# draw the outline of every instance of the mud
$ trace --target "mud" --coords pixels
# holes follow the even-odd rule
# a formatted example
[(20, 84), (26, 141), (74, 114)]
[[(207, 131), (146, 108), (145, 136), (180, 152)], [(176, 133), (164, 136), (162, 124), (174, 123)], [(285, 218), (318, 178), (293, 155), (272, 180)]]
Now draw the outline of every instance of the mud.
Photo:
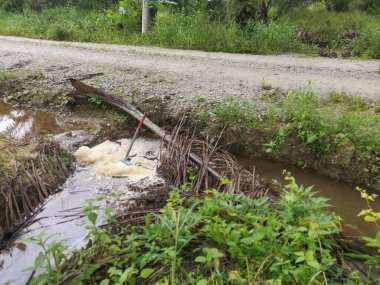
[(36, 110), (36, 111), (31, 110), (24, 107), (14, 107), (4, 102), (0, 101), (0, 136), (6, 137), (10, 139), (21, 139), (28, 135), (37, 136), (44, 133), (55, 134), (61, 133), (63, 130), (61, 126), (57, 122), (54, 115), (46, 112)]

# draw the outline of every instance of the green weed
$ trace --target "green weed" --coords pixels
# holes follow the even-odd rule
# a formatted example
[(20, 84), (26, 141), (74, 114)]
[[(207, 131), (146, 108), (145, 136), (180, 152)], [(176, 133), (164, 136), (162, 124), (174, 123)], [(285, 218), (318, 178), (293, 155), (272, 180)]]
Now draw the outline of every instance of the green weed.
[(15, 75), (9, 72), (3, 71), (5, 72), (0, 72), (0, 86), (10, 79), (14, 78), (15, 76)]
[(270, 90), (272, 87), (271, 83), (268, 81), (267, 81), (263, 78), (261, 82), (261, 85), (260, 85), (263, 90)]
[[(252, 199), (241, 193), (228, 192), (220, 193), (215, 190), (207, 190), (205, 200), (184, 199), (175, 188), (170, 195), (168, 203), (160, 213), (147, 215), (143, 226), (117, 226), (118, 230), (110, 233), (104, 230), (90, 230), (91, 245), (87, 248), (77, 252), (70, 264), (77, 263), (80, 269), (78, 273), (75, 266), (65, 272), (65, 276), (76, 277), (70, 280), (71, 284), (86, 283), (90, 282), (98, 284), (138, 284), (146, 282), (152, 284), (254, 284), (258, 283), (275, 284), (291, 284), (295, 280), (301, 284), (320, 284), (328, 281), (327, 272), (332, 273), (335, 262), (334, 252), (339, 248), (330, 237), (339, 232), (338, 219), (333, 213), (325, 211), (327, 199), (315, 197), (311, 187), (307, 188), (297, 185), (293, 177), (286, 173), (287, 185), (283, 190), (278, 201), (273, 203), (266, 198)], [(97, 216), (93, 214), (99, 209), (95, 206), (88, 206), (86, 211), (91, 227), (95, 226)]]
[(69, 39), (69, 35), (68, 32), (59, 25), (58, 24), (54, 24), (49, 27), (46, 32), (46, 36), (48, 39), (62, 41), (67, 40)]
[(348, 254), (351, 256), (358, 257), (365, 260), (369, 264), (376, 270), (380, 270), (380, 212), (375, 212), (372, 207), (372, 203), (375, 203), (375, 200), (378, 196), (374, 194), (368, 194), (363, 188), (357, 187), (356, 189), (360, 192), (361, 198), (365, 200), (367, 204), (367, 209), (362, 210), (358, 215), (363, 217), (366, 222), (372, 223), (374, 227), (377, 232), (374, 238), (368, 237), (363, 237), (363, 240), (367, 242), (367, 246), (373, 248), (377, 253), (372, 255), (368, 255)]
[(88, 99), (88, 101), (98, 108), (102, 107), (103, 103), (102, 100), (94, 97), (92, 97)]
[[(266, 104), (258, 104), (255, 100), (228, 98), (218, 103), (208, 111), (197, 111), (210, 119), (202, 118), (209, 126), (212, 117), (212, 124), (221, 127), (225, 126), (239, 136), (241, 145), (252, 145), (252, 135), (258, 134), (267, 140), (263, 145), (265, 152), (276, 154), (286, 146), (282, 145), (284, 141), (298, 147), (302, 147), (310, 156), (321, 159), (344, 152), (353, 152), (355, 156), (367, 164), (375, 179), (380, 176), (377, 159), (380, 151), (380, 116), (378, 112), (377, 101), (367, 101), (358, 96), (352, 96), (345, 93), (331, 92), (325, 99), (310, 91), (297, 90), (299, 91), (291, 91), (285, 96), (278, 97), (278, 93), (267, 93), (263, 98)], [(347, 167), (352, 156), (348, 156), (340, 162), (343, 167)]]
[(39, 245), (43, 249), (39, 254), (35, 260), (34, 265), (35, 269), (41, 268), (46, 269), (44, 273), (34, 278), (29, 284), (34, 285), (50, 283), (53, 284), (59, 284), (60, 279), (62, 278), (61, 271), (63, 265), (67, 260), (65, 252), (68, 250), (63, 244), (63, 240), (58, 242), (51, 239), (53, 237), (44, 237), (45, 231), (43, 230), (37, 235), (33, 237), (23, 239), (23, 242)]
[(61, 40), (121, 43), (143, 45), (155, 45), (174, 48), (195, 49), (210, 51), (218, 51), (269, 54), (278, 54), (291, 52), (311, 54), (316, 54), (317, 48), (311, 44), (303, 44), (297, 37), (297, 28), (302, 27), (312, 31), (322, 31), (327, 38), (331, 49), (345, 50), (349, 42), (343, 40), (335, 40), (345, 33), (358, 32), (358, 36), (352, 42), (352, 54), (358, 56), (378, 58), (380, 53), (379, 18), (360, 12), (345, 12), (338, 13), (319, 10), (313, 11), (300, 9), (292, 11), (287, 16), (265, 24), (257, 21), (248, 21), (246, 26), (242, 27), (234, 22), (210, 20), (208, 15), (198, 12), (190, 15), (165, 11), (159, 11), (149, 34), (144, 36), (139, 33), (138, 22), (119, 24), (115, 22), (114, 16), (120, 16), (118, 12), (113, 14), (98, 11), (86, 10), (81, 10), (71, 7), (62, 7), (53, 9), (44, 9), (40, 14), (27, 9), (20, 13), (11, 13), (0, 10), (0, 33), (8, 35), (14, 35)]

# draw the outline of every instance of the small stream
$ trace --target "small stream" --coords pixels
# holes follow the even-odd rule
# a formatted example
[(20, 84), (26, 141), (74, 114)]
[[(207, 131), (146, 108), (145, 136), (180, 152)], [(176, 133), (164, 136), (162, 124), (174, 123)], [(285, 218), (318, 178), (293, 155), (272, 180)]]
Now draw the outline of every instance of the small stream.
[[(72, 249), (83, 245), (86, 231), (82, 225), (84, 219), (81, 213), (86, 200), (99, 195), (114, 193), (118, 195), (115, 201), (128, 201), (137, 194), (130, 191), (131, 186), (138, 184), (151, 183), (149, 176), (138, 174), (117, 178), (97, 176), (93, 168), (79, 164), (75, 172), (62, 187), (63, 191), (50, 197), (42, 210), (35, 218), (36, 222), (25, 230), (25, 236), (35, 236), (42, 228), (47, 231), (46, 235), (54, 235), (53, 240), (65, 240), (65, 245)], [(345, 223), (352, 226), (345, 227), (346, 234), (356, 236), (365, 235), (372, 236), (375, 230), (357, 214), (367, 206), (353, 186), (305, 171), (301, 168), (287, 165), (277, 162), (262, 160), (250, 160), (240, 159), (239, 161), (250, 170), (255, 169), (256, 173), (268, 181), (274, 180), (278, 183), (283, 183), (282, 169), (287, 169), (295, 176), (297, 183), (307, 186), (314, 185), (314, 189), (324, 196), (330, 199), (331, 208), (342, 217)], [(54, 115), (45, 112), (29, 110), (25, 108), (15, 107), (0, 101), (0, 136), (12, 139), (21, 139), (27, 135), (46, 133), (55, 134), (64, 132), (63, 128), (58, 125)], [(33, 262), (40, 250), (36, 245), (26, 244), (19, 240), (10, 245), (9, 251), (0, 253), (0, 285), (11, 279), (13, 284), (24, 284), (30, 274), (23, 269), (33, 266)], [(136, 160), (147, 158), (147, 153), (156, 153), (161, 145), (159, 140), (141, 140), (135, 148)], [(380, 211), (380, 199), (374, 206), (375, 210)], [(120, 149), (124, 146), (120, 143)], [(116, 204), (112, 204), (113, 209)]]
[[(285, 169), (290, 171), (296, 180), (297, 184), (306, 186), (306, 187), (314, 185), (314, 191), (318, 191), (319, 195), (323, 196), (329, 199), (330, 208), (340, 216), (346, 225), (344, 229), (347, 235), (360, 236), (365, 235), (374, 237), (375, 231), (371, 223), (365, 222), (363, 218), (356, 215), (363, 209), (367, 208), (366, 202), (360, 197), (360, 193), (354, 187), (342, 182), (336, 181), (324, 176), (311, 173), (299, 167), (289, 165), (279, 162), (257, 159), (253, 161), (251, 160), (248, 161), (243, 159), (239, 161), (251, 171), (255, 168), (255, 172), (268, 181), (273, 181), (283, 184), (285, 180), (281, 172)], [(380, 199), (377, 199), (375, 203), (372, 205), (375, 211), (380, 211)]]

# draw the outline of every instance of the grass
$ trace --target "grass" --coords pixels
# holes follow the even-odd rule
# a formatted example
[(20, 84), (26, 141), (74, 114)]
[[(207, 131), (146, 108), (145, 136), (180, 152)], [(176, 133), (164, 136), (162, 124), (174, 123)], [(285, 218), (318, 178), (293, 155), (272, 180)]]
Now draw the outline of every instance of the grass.
[[(289, 26), (295, 26), (304, 28), (308, 31), (319, 33), (318, 40), (326, 43), (331, 48), (346, 49), (344, 48), (352, 49), (352, 55), (370, 58), (380, 58), (380, 15), (370, 15), (360, 11), (340, 12), (333, 12), (322, 10), (299, 9), (291, 12), (282, 20)], [(357, 34), (352, 41), (347, 39), (348, 34)]]
[[(0, 11), (0, 34), (60, 40), (145, 45), (154, 45), (163, 47), (244, 53), (267, 54), (300, 53), (312, 55), (317, 54), (317, 48), (313, 43), (305, 44), (300, 42), (297, 36), (298, 27), (303, 27), (309, 30), (323, 30), (331, 48), (345, 49), (348, 45), (352, 45), (352, 55), (357, 56), (375, 58), (380, 58), (380, 18), (362, 13), (335, 13), (323, 11), (314, 11), (302, 10), (293, 12), (286, 17), (270, 23), (250, 22), (244, 29), (232, 22), (210, 21), (206, 15), (200, 13), (188, 16), (179, 13), (173, 14), (166, 12), (159, 12), (151, 31), (148, 35), (143, 35), (131, 28), (118, 26), (102, 12), (88, 11), (82, 11), (75, 8), (65, 7), (66, 8), (45, 9), (40, 14), (27, 10), (20, 14), (16, 14)], [(359, 32), (359, 37), (352, 41), (346, 42), (336, 40), (336, 35), (351, 30)]]
[[(329, 175), (337, 175), (339, 169), (346, 169), (346, 174), (339, 177), (345, 181), (358, 184), (375, 185), (380, 181), (380, 166), (378, 161), (380, 154), (380, 124), (379, 101), (366, 101), (356, 96), (351, 96), (344, 93), (330, 93), (326, 98), (322, 98), (311, 91), (306, 90), (290, 91), (287, 95), (276, 90), (261, 96), (264, 103), (256, 100), (228, 98), (218, 103), (208, 111), (199, 111), (199, 115), (206, 126), (212, 128), (216, 126), (222, 127), (227, 126), (227, 133), (231, 133), (233, 139), (239, 138), (239, 146), (248, 151), (252, 150), (252, 145), (258, 145), (259, 150), (255, 150), (256, 155), (284, 158), (290, 164), (296, 155), (289, 153), (289, 148), (298, 150), (301, 157), (311, 165), (317, 161), (323, 162), (326, 168), (333, 167), (338, 171), (331, 171)], [(361, 173), (360, 180), (357, 173), (351, 173), (349, 169), (358, 169)]]
[(214, 112), (216, 118), (216, 122), (220, 125), (234, 126), (236, 122), (240, 122), (246, 130), (258, 127), (278, 128), (280, 126), (286, 127), (288, 133), (296, 132), (298, 137), (302, 143), (309, 144), (314, 144), (316, 152), (321, 154), (333, 151), (337, 147), (336, 138), (344, 136), (354, 144), (357, 150), (370, 153), (380, 151), (380, 115), (378, 112), (378, 107), (369, 104), (359, 97), (333, 92), (328, 95), (328, 98), (322, 99), (311, 91), (290, 91), (286, 96), (285, 100), (277, 104), (278, 113), (273, 113), (273, 105), (265, 107), (259, 107), (259, 103), (245, 99), (241, 100), (229, 98), (220, 103), (215, 107)]
[(14, 78), (16, 76), (13, 73), (5, 71), (1, 71), (3, 72), (0, 72), (0, 86), (6, 82), (10, 79)]

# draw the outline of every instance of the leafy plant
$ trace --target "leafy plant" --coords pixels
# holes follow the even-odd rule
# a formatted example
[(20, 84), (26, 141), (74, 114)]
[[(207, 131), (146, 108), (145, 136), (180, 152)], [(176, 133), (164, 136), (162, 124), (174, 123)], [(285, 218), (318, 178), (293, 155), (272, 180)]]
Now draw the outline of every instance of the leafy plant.
[(88, 99), (90, 103), (91, 103), (97, 107), (98, 108), (100, 108), (102, 105), (103, 104), (101, 99), (95, 98), (96, 97), (92, 97)]
[[(65, 275), (74, 277), (70, 284), (86, 283), (90, 282), (103, 285), (116, 284), (138, 284), (145, 282), (152, 284), (257, 284), (291, 284), (295, 280), (300, 284), (319, 284), (328, 282), (328, 277), (334, 270), (334, 249), (339, 249), (330, 236), (339, 232), (338, 219), (333, 213), (325, 211), (326, 199), (315, 196), (311, 187), (305, 188), (298, 185), (290, 174), (286, 173), (287, 184), (278, 201), (272, 203), (268, 198), (252, 199), (244, 194), (231, 191), (220, 193), (214, 189), (206, 190), (204, 199), (196, 201), (184, 198), (176, 188), (171, 191), (166, 206), (158, 213), (145, 215), (145, 224), (138, 226), (111, 224), (109, 232), (102, 229), (90, 230), (91, 245), (87, 248), (77, 252), (70, 264), (78, 264), (72, 268), (80, 268), (80, 274), (66, 270)], [(90, 222), (90, 227), (95, 226), (98, 215), (93, 214), (101, 209), (91, 201), (84, 211)], [(226, 177), (223, 183), (230, 183)], [(354, 273), (352, 278), (346, 281), (355, 280)]]
[(52, 236), (44, 237), (45, 233), (45, 229), (35, 236), (23, 239), (24, 242), (39, 245), (42, 249), (42, 250), (37, 257), (34, 262), (34, 269), (44, 268), (45, 272), (33, 278), (29, 284), (34, 285), (40, 285), (45, 284), (50, 282), (54, 284), (59, 284), (59, 282), (62, 277), (61, 270), (66, 261), (67, 261), (65, 251), (66, 253), (67, 249), (63, 244), (63, 241), (56, 242), (58, 241), (51, 240)]
[(371, 247), (375, 249), (378, 255), (362, 255), (358, 257), (365, 258), (367, 262), (372, 265), (377, 269), (380, 269), (380, 213), (373, 210), (371, 203), (374, 203), (377, 195), (373, 194), (368, 194), (363, 188), (357, 187), (356, 189), (360, 192), (361, 198), (365, 200), (367, 204), (367, 209), (362, 210), (357, 216), (363, 216), (364, 220), (373, 224), (377, 232), (374, 238), (366, 237), (362, 238), (367, 242), (367, 246)]

